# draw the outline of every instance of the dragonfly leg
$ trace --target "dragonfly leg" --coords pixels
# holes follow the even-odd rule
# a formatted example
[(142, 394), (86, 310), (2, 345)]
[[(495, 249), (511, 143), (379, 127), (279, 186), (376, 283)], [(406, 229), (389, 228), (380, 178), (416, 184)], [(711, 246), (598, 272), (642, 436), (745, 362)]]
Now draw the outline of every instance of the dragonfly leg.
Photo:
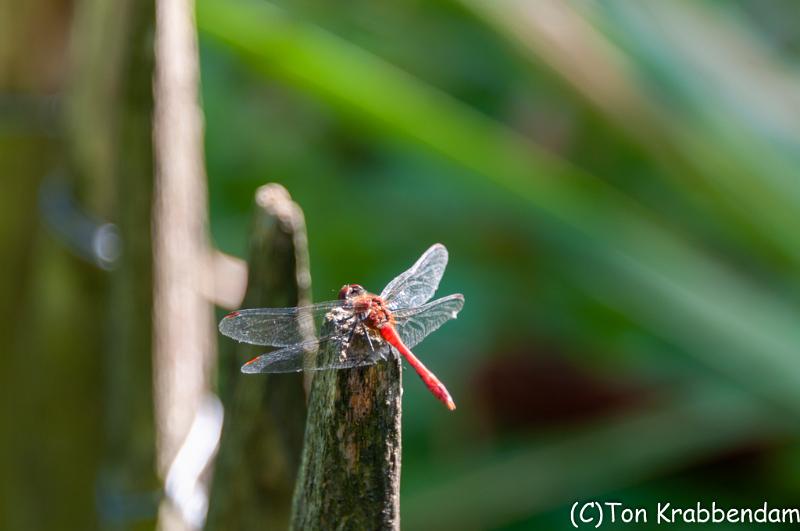
[(357, 324), (353, 327), (353, 331), (351, 331), (351, 336), (357, 327), (361, 327), (361, 331), (366, 338), (369, 345), (371, 351), (374, 352), (375, 350), (369, 334), (369, 329), (364, 322), (365, 319), (357, 318)]
[(369, 331), (366, 326), (362, 324), (363, 329), (364, 327), (364, 333), (366, 337), (371, 351), (374, 352), (375, 348), (374, 350), (373, 344), (370, 337)]
[(346, 342), (348, 348), (351, 344), (357, 327), (360, 323), (360, 321), (357, 321), (351, 328), (348, 338)]
[(372, 342), (370, 337), (369, 330), (365, 323), (365, 319), (360, 317), (356, 316), (357, 321), (351, 332), (351, 338), (357, 327), (360, 327), (364, 336), (365, 336), (369, 345), (371, 351), (374, 352), (375, 350)]

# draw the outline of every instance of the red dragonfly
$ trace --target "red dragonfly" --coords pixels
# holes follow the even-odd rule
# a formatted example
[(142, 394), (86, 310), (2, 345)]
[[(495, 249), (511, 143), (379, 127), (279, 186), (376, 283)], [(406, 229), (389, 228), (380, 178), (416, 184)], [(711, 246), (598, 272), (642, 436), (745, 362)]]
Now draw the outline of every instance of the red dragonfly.
[[(447, 321), (456, 317), (465, 302), (462, 294), (454, 294), (429, 302), (438, 287), (448, 260), (448, 252), (442, 244), (433, 244), (412, 267), (392, 280), (378, 296), (368, 292), (359, 284), (349, 284), (341, 287), (338, 300), (300, 307), (246, 309), (232, 312), (222, 319), (218, 328), (223, 334), (241, 342), (279, 348), (248, 361), (241, 369), (243, 373), (273, 373), (361, 367), (392, 358), (399, 352), (415, 370), (433, 394), (452, 411), (456, 405), (444, 384), (409, 350)], [(332, 359), (317, 355), (324, 350), (336, 353)]]

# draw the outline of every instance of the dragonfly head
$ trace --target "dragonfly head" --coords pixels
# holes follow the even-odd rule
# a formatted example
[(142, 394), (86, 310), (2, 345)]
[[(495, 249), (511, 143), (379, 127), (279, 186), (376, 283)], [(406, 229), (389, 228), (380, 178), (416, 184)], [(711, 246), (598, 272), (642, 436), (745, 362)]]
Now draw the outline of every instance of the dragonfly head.
[(341, 300), (345, 300), (360, 296), (365, 294), (366, 290), (360, 285), (356, 284), (349, 284), (345, 285), (340, 289), (338, 298)]

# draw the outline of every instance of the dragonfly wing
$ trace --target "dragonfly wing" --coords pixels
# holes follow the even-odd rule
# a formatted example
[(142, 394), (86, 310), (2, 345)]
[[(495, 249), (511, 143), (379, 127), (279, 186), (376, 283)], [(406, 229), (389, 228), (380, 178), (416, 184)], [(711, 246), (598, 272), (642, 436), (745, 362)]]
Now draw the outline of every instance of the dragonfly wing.
[(373, 341), (373, 348), (344, 348), (341, 336), (333, 336), (319, 340), (313, 340), (285, 347), (281, 349), (261, 355), (243, 365), (241, 369), (242, 373), (282, 373), (314, 370), (337, 369), (342, 369), (372, 365), (381, 360), (389, 359), (392, 354), (391, 347), (386, 343)]
[(460, 294), (453, 294), (428, 303), (418, 307), (398, 310), (394, 313), (396, 330), (407, 347), (411, 348), (418, 344), (428, 335), (443, 325), (446, 321), (456, 318), (464, 303), (464, 297)]
[(327, 313), (335, 307), (341, 306), (342, 301), (332, 301), (308, 306), (292, 308), (268, 308), (246, 309), (232, 312), (223, 318), (218, 326), (221, 333), (238, 341), (258, 345), (283, 347), (302, 343), (313, 337), (318, 333)]
[(422, 305), (432, 297), (439, 285), (448, 261), (448, 251), (442, 244), (437, 243), (430, 247), (417, 261), (412, 267), (391, 281), (384, 289), (380, 296), (387, 302), (390, 309), (409, 308)]
[(316, 341), (309, 341), (288, 346), (275, 351), (263, 354), (245, 363), (241, 368), (242, 373), (276, 373), (297, 372), (313, 367), (316, 362), (317, 354), (320, 342)]

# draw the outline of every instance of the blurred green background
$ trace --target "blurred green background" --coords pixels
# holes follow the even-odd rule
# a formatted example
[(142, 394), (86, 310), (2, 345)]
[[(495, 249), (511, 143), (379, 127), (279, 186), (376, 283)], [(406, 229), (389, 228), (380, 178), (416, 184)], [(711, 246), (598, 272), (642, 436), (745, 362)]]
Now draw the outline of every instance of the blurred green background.
[[(570, 529), (569, 508), (576, 500), (611, 500), (649, 508), (659, 501), (680, 505), (715, 502), (726, 507), (789, 506), (800, 501), (800, 439), (793, 425), (800, 414), (800, 62), (800, 5), (790, 1), (494, 1), (286, 2), (199, 0), (197, 5), (212, 238), (219, 249), (244, 258), (254, 190), (265, 182), (281, 182), (306, 213), (315, 301), (333, 299), (343, 283), (358, 282), (377, 292), (434, 241), (446, 244), (451, 258), (439, 294), (462, 292), (467, 300), (461, 315), (414, 349), (452, 392), (459, 409), (450, 415), (408, 370), (404, 380), (402, 522), (405, 529)], [(0, 158), (6, 184), (3, 203), (20, 202), (14, 188), (21, 176), (35, 180), (48, 170), (42, 158), (69, 155), (72, 143), (50, 138), (57, 128), (74, 131), (75, 114), (60, 126), (22, 120), (18, 94), (49, 95), (81, 83), (61, 72), (70, 82), (7, 77), (1, 146), (20, 160), (19, 139), (37, 138), (26, 166)], [(47, 252), (26, 250), (28, 231), (41, 231), (31, 212), (13, 212), (8, 205), (3, 219), (9, 266), (44, 268)], [(104, 376), (91, 359), (75, 369), (80, 379), (59, 383), (66, 407), (103, 409), (91, 395)], [(70, 313), (82, 305), (82, 291), (66, 285), (56, 269), (26, 308), (54, 307)], [(18, 306), (13, 283), (3, 286), (5, 333), (21, 342)], [(74, 451), (102, 451), (102, 438), (76, 432), (94, 429), (74, 423)], [(7, 360), (3, 379), (31, 372), (31, 362)], [(74, 4), (62, 1), (57, 28), (73, 23)], [(22, 38), (4, 59), (20, 56), (35, 40)], [(35, 397), (45, 383), (30, 375), (26, 392)], [(33, 28), (55, 12), (44, 10), (26, 18)], [(20, 408), (30, 414), (45, 398), (25, 398)], [(21, 397), (3, 399), (11, 416)], [(45, 59), (17, 67), (46, 69)], [(56, 44), (48, 53), (58, 57), (66, 48)], [(6, 456), (20, 449), (6, 441)], [(23, 432), (36, 437), (34, 424)]]

